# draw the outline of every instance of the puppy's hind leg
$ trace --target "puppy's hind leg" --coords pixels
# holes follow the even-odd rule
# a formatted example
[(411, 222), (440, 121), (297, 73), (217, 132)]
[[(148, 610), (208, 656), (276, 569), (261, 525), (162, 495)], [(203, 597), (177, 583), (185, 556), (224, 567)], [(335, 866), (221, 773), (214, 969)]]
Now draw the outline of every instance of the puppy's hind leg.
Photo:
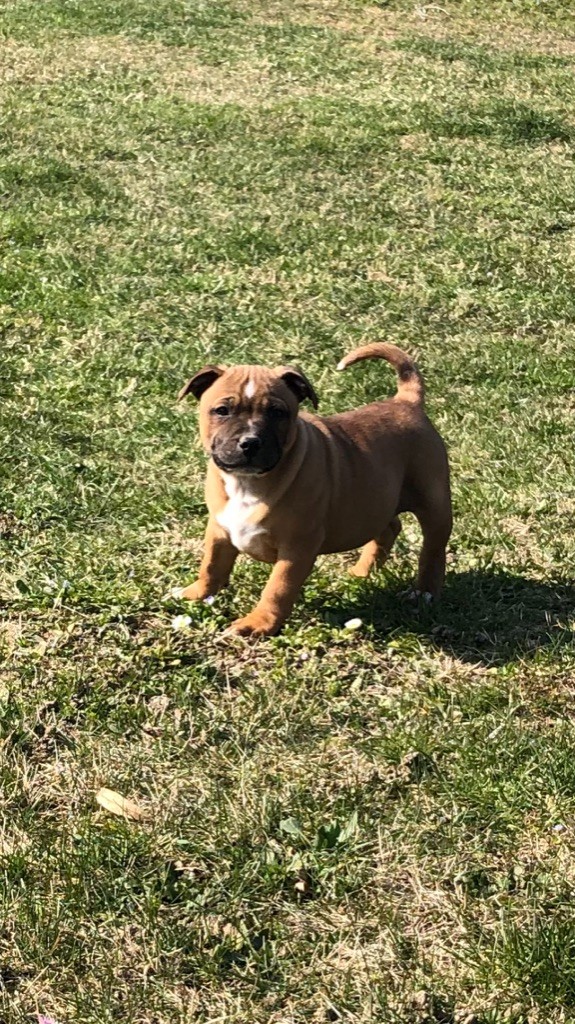
[(369, 574), (374, 565), (379, 566), (383, 564), (389, 556), (394, 543), (401, 531), (401, 522), (396, 515), (379, 537), (367, 543), (362, 549), (358, 561), (348, 570), (351, 575), (361, 578), (366, 578)]
[(445, 495), (440, 501), (415, 512), (423, 533), (423, 543), (419, 559), (419, 565), (417, 581), (417, 594), (422, 596), (427, 600), (438, 597), (444, 581), (446, 561), (446, 547), (452, 530), (452, 515), (449, 495)]

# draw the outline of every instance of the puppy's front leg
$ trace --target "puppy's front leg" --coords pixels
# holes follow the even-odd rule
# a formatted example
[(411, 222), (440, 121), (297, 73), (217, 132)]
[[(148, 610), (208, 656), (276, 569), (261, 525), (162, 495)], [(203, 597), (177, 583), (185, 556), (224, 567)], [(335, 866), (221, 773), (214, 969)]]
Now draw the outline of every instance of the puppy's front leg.
[(198, 578), (195, 582), (187, 587), (173, 591), (173, 596), (189, 600), (201, 600), (214, 595), (228, 584), (230, 575), (239, 551), (231, 543), (229, 536), (211, 517), (206, 528), (204, 556), (200, 568)]
[(294, 550), (280, 550), (270, 577), (257, 605), (248, 615), (233, 622), (226, 632), (244, 636), (266, 636), (278, 633), (290, 614), (296, 599), (306, 579), (312, 570), (320, 545), (310, 550), (309, 548)]

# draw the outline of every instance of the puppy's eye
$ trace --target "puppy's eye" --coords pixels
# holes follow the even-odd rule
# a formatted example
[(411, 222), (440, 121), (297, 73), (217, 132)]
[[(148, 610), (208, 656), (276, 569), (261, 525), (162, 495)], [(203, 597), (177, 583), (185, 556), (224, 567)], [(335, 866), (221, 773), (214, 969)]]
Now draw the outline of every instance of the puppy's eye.
[(212, 414), (219, 417), (224, 417), (229, 415), (230, 411), (229, 407), (224, 405), (219, 406), (214, 408), (211, 411)]

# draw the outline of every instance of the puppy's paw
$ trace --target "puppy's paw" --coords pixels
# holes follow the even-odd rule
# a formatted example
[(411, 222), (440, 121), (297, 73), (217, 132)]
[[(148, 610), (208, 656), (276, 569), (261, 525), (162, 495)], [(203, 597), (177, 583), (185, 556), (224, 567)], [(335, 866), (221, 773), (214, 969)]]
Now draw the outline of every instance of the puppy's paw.
[(185, 588), (173, 588), (169, 595), (176, 600), (185, 600), (192, 601), (205, 600), (213, 595), (213, 588), (210, 588), (203, 580), (199, 579)]
[(434, 601), (434, 597), (432, 593), (414, 588), (409, 588), (404, 595), (409, 602), (427, 605), (431, 605)]
[(247, 615), (234, 621), (224, 632), (223, 636), (235, 636), (252, 637), (273, 636), (279, 632), (281, 625), (274, 617), (265, 613), (255, 610)]
[(370, 568), (362, 565), (359, 562), (355, 564), (348, 568), (348, 574), (356, 578), (367, 578), (370, 573)]

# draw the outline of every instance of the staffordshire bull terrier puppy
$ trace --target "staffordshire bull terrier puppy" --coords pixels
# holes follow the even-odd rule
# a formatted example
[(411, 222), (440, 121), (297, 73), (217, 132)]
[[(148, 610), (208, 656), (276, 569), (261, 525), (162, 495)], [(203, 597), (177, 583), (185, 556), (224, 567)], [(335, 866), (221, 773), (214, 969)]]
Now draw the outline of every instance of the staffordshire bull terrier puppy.
[(200, 434), (209, 459), (206, 484), (206, 499), (209, 512), (204, 555), (196, 582), (172, 592), (178, 599), (201, 600), (213, 596), (226, 586), (239, 552), (274, 566), (257, 606), (225, 631), (245, 636), (275, 635), (286, 621), (318, 555), (363, 548), (350, 573), (365, 578), (373, 566), (385, 562), (401, 529), (399, 515), (409, 511), (418, 518), (423, 535), (415, 594), (429, 600), (438, 596), (444, 579), (446, 546), (452, 525), (448, 459), (444, 443), (424, 411), (424, 384), (416, 366), (407, 354), (392, 344), (374, 343), (354, 350), (337, 365), (340, 371), (363, 359), (385, 358), (399, 375), (396, 395), (338, 415), (323, 417), (300, 411), (300, 403), (308, 399), (316, 409), (319, 398), (305, 375), (292, 367), (266, 368), (258, 365), (206, 366), (194, 375), (180, 391), (180, 400), (190, 393), (200, 401)]

